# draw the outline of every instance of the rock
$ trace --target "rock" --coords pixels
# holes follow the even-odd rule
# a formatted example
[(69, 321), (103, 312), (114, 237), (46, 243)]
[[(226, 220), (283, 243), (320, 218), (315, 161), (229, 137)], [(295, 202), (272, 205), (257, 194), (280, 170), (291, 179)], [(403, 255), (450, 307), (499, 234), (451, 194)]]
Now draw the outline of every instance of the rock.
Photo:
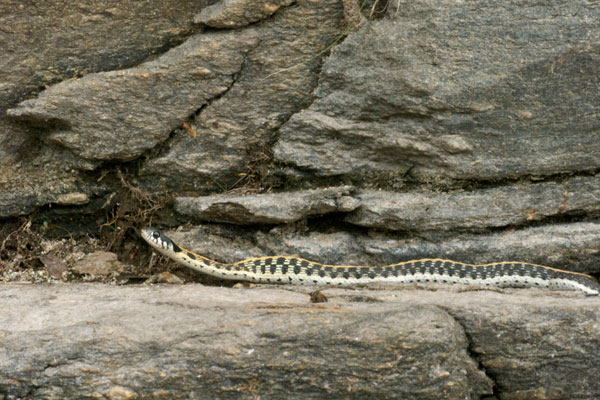
[(36, 98), (22, 102), (16, 107), (7, 111), (9, 117), (48, 130), (46, 140), (65, 146), (80, 157), (90, 160), (112, 160), (127, 161), (135, 158), (168, 138), (170, 133), (210, 100), (228, 91), (234, 81), (234, 74), (239, 73), (246, 53), (258, 44), (257, 39), (250, 31), (240, 35), (214, 33), (193, 36), (184, 43), (154, 60), (133, 68), (123, 70), (89, 74), (81, 78), (62, 82), (44, 91)]
[(81, 205), (89, 203), (89, 196), (85, 193), (70, 192), (61, 195), (56, 198), (56, 203), (60, 205)]
[(124, 271), (124, 265), (118, 261), (118, 258), (116, 254), (109, 252), (97, 251), (87, 255), (73, 266), (73, 272), (83, 275), (84, 274), (94, 276), (107, 276), (112, 273)]
[(167, 271), (151, 276), (147, 281), (147, 283), (155, 283), (176, 284), (183, 284), (184, 282), (182, 279), (175, 275)]
[[(587, 373), (579, 370), (580, 365), (589, 365), (589, 373), (597, 374), (599, 364), (597, 353), (600, 343), (592, 334), (600, 326), (597, 311), (598, 302), (594, 301), (586, 306), (571, 299), (547, 298), (536, 296), (525, 302), (518, 296), (493, 296), (490, 300), (501, 304), (502, 310), (482, 306), (478, 301), (474, 308), (469, 308), (467, 296), (460, 299), (461, 306), (452, 303), (448, 309), (442, 305), (442, 299), (437, 303), (450, 313), (463, 327), (471, 339), (470, 350), (478, 359), (481, 367), (486, 370), (489, 376), (494, 376), (496, 396), (501, 399), (561, 399), (570, 398), (585, 399), (598, 397), (597, 382), (588, 382)], [(572, 349), (564, 344), (569, 340), (565, 335), (572, 335), (575, 345)], [(570, 305), (576, 306), (570, 316)], [(548, 318), (549, 313), (555, 316)]]
[[(220, 261), (231, 262), (254, 256), (288, 254), (332, 264), (378, 265), (425, 257), (440, 257), (475, 263), (522, 260), (580, 272), (600, 273), (598, 100), (599, 10), (582, 1), (524, 2), (511, 7), (495, 2), (371, 1), (387, 14), (363, 20), (355, 1), (225, 0), (124, 2), (120, 1), (30, 2), (7, 0), (0, 4), (0, 219), (35, 212), (33, 229), (51, 213), (53, 232), (71, 226), (77, 215), (107, 207), (106, 214), (150, 220), (167, 227), (194, 218), (211, 224), (167, 233), (183, 246)], [(189, 285), (114, 287), (70, 284), (66, 285), (3, 285), (0, 291), (0, 398), (292, 398), (396, 398), (445, 399), (600, 398), (598, 371), (600, 304), (577, 294), (535, 290), (466, 291), (465, 287), (323, 289), (328, 302), (310, 304), (309, 290), (237, 285), (235, 289)], [(95, 253), (74, 268), (81, 275), (118, 276), (117, 282), (140, 281), (114, 254)], [(123, 184), (134, 196), (142, 190), (157, 198), (172, 194), (181, 215), (119, 199)], [(57, 278), (65, 265), (60, 260), (40, 256), (49, 273)], [(117, 247), (137, 260), (145, 260), (133, 241)], [(7, 275), (47, 279), (46, 271), (32, 268), (33, 273)], [(232, 197), (232, 189), (275, 193)], [(176, 277), (161, 273), (148, 281), (177, 282)], [(357, 30), (344, 37), (352, 20), (361, 20)], [(120, 182), (112, 171), (119, 169), (128, 179)], [(218, 191), (229, 195), (189, 198)], [(94, 215), (81, 221), (93, 226)]]
[[(0, 160), (0, 218), (23, 215), (33, 212), (37, 207), (53, 203), (57, 204), (76, 205), (86, 204), (91, 197), (103, 195), (107, 191), (106, 184), (90, 181), (83, 173), (66, 168), (69, 163), (65, 161), (67, 165), (58, 161), (54, 156), (60, 159), (60, 153), (64, 154), (64, 150), (55, 152), (49, 150), (46, 154), (34, 159), (14, 160), (3, 160), (8, 162), (3, 166)], [(62, 160), (69, 160), (68, 156)]]
[[(176, 132), (156, 156), (150, 158), (143, 166), (140, 184), (152, 191), (165, 186), (175, 192), (187, 191), (197, 193), (224, 191), (245, 184), (251, 176), (271, 175), (271, 148), (278, 134), (279, 127), (292, 115), (300, 110), (312, 101), (322, 58), (319, 52), (336, 40), (344, 30), (343, 13), (340, 2), (336, 0), (310, 1), (297, 2), (293, 7), (282, 8), (271, 17), (243, 29), (244, 34), (256, 33), (259, 45), (246, 55), (242, 68), (230, 90), (208, 104), (190, 122), (190, 128), (198, 134), (194, 138), (187, 132)], [(235, 3), (248, 9), (239, 12), (242, 16), (260, 9), (255, 3), (246, 1)]]
[(0, 24), (7, 28), (0, 31), (0, 90), (0, 218), (28, 214), (40, 206), (56, 203), (60, 196), (70, 193), (83, 193), (91, 198), (103, 194), (94, 178), (76, 171), (77, 168), (93, 169), (96, 164), (82, 159), (60, 146), (41, 142), (36, 131), (16, 123), (6, 117), (6, 110), (35, 95), (46, 86), (85, 74), (131, 67), (158, 53), (181, 42), (192, 31), (192, 16), (205, 6), (206, 1), (186, 0), (177, 2), (154, 0), (150, 3), (123, 3), (107, 0), (58, 3), (46, 2), (33, 5), (14, 0), (0, 1)]
[(197, 197), (178, 197), (174, 199), (174, 208), (178, 213), (200, 221), (221, 222), (237, 224), (273, 224), (290, 223), (306, 218), (334, 212), (348, 212), (358, 207), (359, 202), (350, 197), (353, 188), (349, 186), (321, 189), (303, 191), (240, 196), (220, 195)]
[(564, 182), (546, 182), (527, 185), (507, 185), (489, 189), (445, 193), (426, 191), (399, 193), (383, 191), (362, 191), (356, 195), (361, 205), (344, 219), (349, 222), (365, 227), (412, 231), (425, 231), (430, 230), (453, 231), (457, 229), (482, 229), (522, 225), (554, 216), (599, 214), (600, 208), (600, 178), (583, 176), (570, 178)]
[(125, 387), (119, 386), (114, 386), (105, 392), (106, 397), (111, 400), (125, 400), (136, 399), (137, 397), (135, 392)]
[(198, 14), (194, 18), (194, 22), (203, 24), (215, 28), (239, 28), (268, 17), (277, 11), (282, 7), (287, 7), (295, 1), (293, 0), (263, 0), (259, 1), (253, 0), (222, 0), (214, 4), (205, 8)]
[(63, 279), (63, 273), (68, 270), (66, 263), (60, 258), (51, 254), (47, 254), (49, 255), (44, 255), (40, 256), (40, 260), (44, 265), (48, 271), (49, 275), (56, 279)]
[(422, 190), (401, 193), (386, 191), (361, 190), (354, 194), (351, 187), (343, 187), (294, 192), (240, 196), (220, 195), (197, 197), (175, 197), (174, 206), (176, 211), (197, 221), (220, 222), (239, 224), (277, 224), (294, 222), (304, 218), (335, 212), (347, 212), (346, 221), (363, 227), (410, 231), (449, 231), (459, 229), (481, 230), (500, 227), (521, 225), (555, 216), (598, 214), (600, 210), (600, 179), (594, 176), (570, 177), (562, 182), (541, 182), (532, 184), (506, 185), (490, 189), (479, 189), (468, 191), (455, 191), (446, 193)]
[[(73, 205), (102, 203), (102, 196), (115, 191), (114, 182), (97, 183), (106, 166), (136, 169), (137, 185), (156, 195), (165, 189), (197, 195), (249, 184), (255, 189), (303, 187), (350, 182), (360, 189), (381, 188), (393, 192), (403, 190), (426, 191), (420, 184), (428, 181), (437, 190), (509, 186), (519, 189), (512, 179), (534, 175), (552, 179), (599, 170), (596, 113), (599, 93), (588, 85), (597, 77), (595, 10), (589, 11), (585, 2), (561, 2), (532, 7), (529, 14), (491, 2), (457, 4), (423, 0), (406, 7), (396, 0), (388, 3), (386, 16), (368, 21), (341, 42), (347, 24), (343, 17), (355, 19), (357, 2), (272, 0), (258, 3), (241, 0), (164, 2), (131, 6), (117, 2), (83, 2), (81, 7), (45, 4), (35, 8), (10, 0), (0, 5), (0, 22), (10, 28), (1, 33), (0, 98), (0, 113), (0, 218), (29, 213), (47, 204)], [(236, 29), (218, 31), (193, 24), (194, 17), (200, 24), (234, 24)], [(203, 44), (211, 47), (210, 54), (200, 54)], [(320, 53), (334, 43), (332, 53)], [(195, 137), (179, 126), (189, 126)], [(117, 165), (136, 158), (135, 164)], [(491, 29), (485, 21), (497, 21)]]
[(275, 255), (293, 255), (328, 264), (347, 265), (382, 265), (423, 258), (442, 258), (471, 263), (484, 263), (504, 261), (524, 261), (577, 272), (600, 273), (600, 224), (589, 222), (523, 228), (488, 234), (464, 233), (432, 233), (428, 236), (418, 237), (391, 237), (386, 232), (370, 233), (344, 231), (323, 233), (309, 230), (305, 232), (277, 227), (268, 232), (249, 233), (240, 228), (205, 226), (184, 230), (164, 232), (183, 247), (222, 262), (235, 262), (246, 258)]
[(279, 140), (274, 147), (274, 159), (296, 169), (282, 168), (281, 173), (304, 178), (342, 175), (378, 186), (393, 187), (394, 182), (406, 179), (445, 182), (453, 179), (485, 181), (532, 175), (539, 176), (597, 170), (600, 166), (596, 111), (600, 102), (600, 93), (591, 86), (600, 72), (597, 43), (600, 37), (594, 23), (600, 16), (600, 9), (590, 10), (586, 1), (561, 1), (539, 7), (512, 8), (493, 1), (465, 2), (423, 0), (409, 4), (392, 0), (387, 6), (387, 17), (370, 23), (335, 47), (323, 66), (315, 100), (309, 107), (295, 114), (281, 127)]
[(172, 398), (193, 396), (199, 393), (208, 398), (228, 398), (234, 393), (263, 398), (325, 398), (350, 397), (442, 399), (477, 399), (493, 394), (498, 398), (590, 399), (600, 397), (600, 384), (596, 378), (598, 365), (600, 304), (594, 298), (543, 293), (539, 290), (512, 290), (507, 295), (490, 291), (455, 292), (444, 289), (424, 291), (411, 288), (371, 290), (359, 289), (327, 289), (328, 303), (310, 304), (308, 294), (276, 287), (257, 287), (250, 289), (217, 288), (194, 285), (176, 286), (120, 287), (89, 284), (50, 286), (4, 285), (0, 298), (5, 310), (0, 316), (3, 352), (0, 361), (0, 393), (6, 397), (95, 397), (146, 398), (158, 394)]

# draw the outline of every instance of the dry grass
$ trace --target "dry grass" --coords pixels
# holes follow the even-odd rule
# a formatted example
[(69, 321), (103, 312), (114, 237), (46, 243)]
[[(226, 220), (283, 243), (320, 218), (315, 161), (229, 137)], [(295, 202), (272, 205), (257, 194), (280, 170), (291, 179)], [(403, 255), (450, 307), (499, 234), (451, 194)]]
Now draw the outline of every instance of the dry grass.
[[(107, 197), (105, 206), (86, 216), (88, 222), (81, 222), (91, 234), (81, 232), (77, 234), (67, 231), (68, 228), (61, 228), (61, 218), (51, 217), (46, 222), (47, 212), (42, 210), (29, 216), (17, 220), (5, 221), (0, 228), (0, 281), (45, 282), (55, 280), (76, 280), (80, 278), (71, 273), (71, 267), (87, 254), (99, 250), (115, 252), (119, 257), (120, 261), (130, 266), (130, 275), (142, 278), (150, 273), (154, 269), (163, 271), (166, 263), (159, 263), (161, 267), (153, 267), (150, 262), (151, 252), (138, 236), (139, 228), (152, 224), (153, 217), (166, 207), (167, 196), (157, 199), (132, 184), (127, 174), (117, 169), (112, 176), (117, 190)], [(52, 271), (52, 265), (64, 265), (67, 271), (63, 274)], [(94, 218), (97, 222), (97, 235), (94, 226)]]

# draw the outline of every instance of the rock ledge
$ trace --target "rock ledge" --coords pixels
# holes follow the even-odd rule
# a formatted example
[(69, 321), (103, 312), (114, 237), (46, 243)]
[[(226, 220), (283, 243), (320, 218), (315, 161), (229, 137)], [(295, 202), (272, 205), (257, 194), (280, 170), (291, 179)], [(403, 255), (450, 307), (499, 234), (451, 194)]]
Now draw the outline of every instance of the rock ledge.
[(493, 393), (500, 398), (590, 399), (600, 397), (600, 382), (596, 379), (600, 362), (600, 301), (567, 293), (521, 290), (460, 292), (457, 288), (426, 291), (408, 287), (376, 289), (329, 289), (324, 291), (330, 302), (312, 305), (302, 289), (266, 287), (236, 289), (195, 285), (124, 287), (89, 285), (3, 285), (0, 297), (4, 310), (0, 317), (0, 397), (56, 398), (93, 396), (113, 398), (169, 398), (203, 396), (217, 399), (238, 396), (269, 398), (337, 398), (356, 397), (442, 399), (477, 399)]

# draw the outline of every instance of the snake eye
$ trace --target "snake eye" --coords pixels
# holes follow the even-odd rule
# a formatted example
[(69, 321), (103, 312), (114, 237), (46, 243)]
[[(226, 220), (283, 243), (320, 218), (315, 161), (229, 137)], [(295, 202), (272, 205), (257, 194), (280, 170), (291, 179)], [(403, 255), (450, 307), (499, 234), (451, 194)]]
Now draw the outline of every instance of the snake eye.
[(160, 233), (158, 231), (154, 231), (152, 235), (154, 239), (159, 239), (160, 237)]

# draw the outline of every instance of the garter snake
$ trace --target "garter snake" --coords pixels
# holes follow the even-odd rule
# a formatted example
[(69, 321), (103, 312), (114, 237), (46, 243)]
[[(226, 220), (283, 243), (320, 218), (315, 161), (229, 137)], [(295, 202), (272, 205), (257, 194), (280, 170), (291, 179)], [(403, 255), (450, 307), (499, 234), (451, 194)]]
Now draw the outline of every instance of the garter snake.
[(159, 231), (152, 228), (144, 228), (141, 232), (142, 238), (160, 253), (180, 263), (198, 271), (223, 279), (268, 283), (307, 285), (345, 285), (377, 283), (425, 283), (429, 282), (446, 283), (455, 283), (496, 287), (536, 287), (560, 290), (574, 290), (581, 291), (588, 295), (598, 295), (600, 291), (600, 284), (589, 275), (562, 270), (531, 263), (506, 261), (486, 264), (470, 264), (442, 259), (420, 259), (382, 266), (347, 266), (327, 265), (292, 256), (271, 256), (252, 258), (229, 264), (215, 261), (185, 249), (174, 242)]

